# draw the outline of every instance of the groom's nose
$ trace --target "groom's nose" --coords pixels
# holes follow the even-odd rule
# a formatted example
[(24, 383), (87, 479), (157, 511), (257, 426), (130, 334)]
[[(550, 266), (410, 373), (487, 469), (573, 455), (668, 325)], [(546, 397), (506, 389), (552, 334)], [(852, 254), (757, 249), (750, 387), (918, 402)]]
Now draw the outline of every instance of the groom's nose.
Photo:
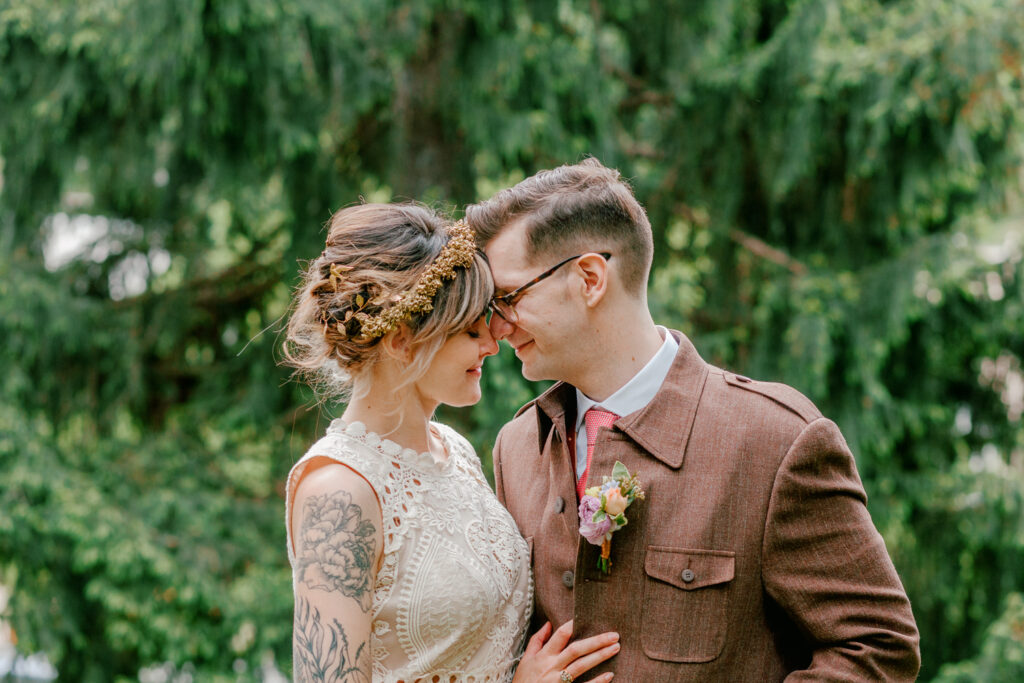
[(496, 314), (491, 316), (489, 323), (489, 329), (491, 334), (497, 342), (509, 336), (516, 327), (507, 321), (499, 315)]

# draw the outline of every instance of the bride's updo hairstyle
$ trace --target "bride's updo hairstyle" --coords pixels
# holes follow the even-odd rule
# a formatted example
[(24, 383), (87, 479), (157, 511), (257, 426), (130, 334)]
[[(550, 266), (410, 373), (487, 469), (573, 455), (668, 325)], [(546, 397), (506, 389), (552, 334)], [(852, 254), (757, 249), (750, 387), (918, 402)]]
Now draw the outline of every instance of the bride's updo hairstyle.
[(363, 204), (339, 210), (330, 218), (325, 250), (306, 265), (294, 298), (285, 341), (283, 362), (324, 397), (344, 399), (360, 388), (363, 380), (386, 353), (380, 341), (404, 324), (411, 334), (412, 359), (398, 386), (408, 385), (423, 375), (445, 339), (470, 327), (485, 311), (494, 289), (485, 259), (473, 248), (471, 232), (464, 225), (460, 230), (428, 208), (415, 204)]

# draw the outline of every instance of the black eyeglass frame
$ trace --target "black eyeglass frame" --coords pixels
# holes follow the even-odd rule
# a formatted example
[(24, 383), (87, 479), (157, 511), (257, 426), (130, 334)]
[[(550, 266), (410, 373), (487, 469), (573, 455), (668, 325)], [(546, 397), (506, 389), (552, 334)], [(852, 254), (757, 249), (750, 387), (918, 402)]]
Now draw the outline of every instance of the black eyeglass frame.
[[(563, 266), (590, 253), (597, 253), (607, 261), (613, 256), (610, 252), (586, 252), (568, 258), (558, 263), (523, 285), (506, 294), (493, 296), (488, 304), (488, 311), (497, 315), (510, 324), (516, 324), (518, 317), (514, 307), (518, 298), (529, 288), (537, 284), (550, 276)], [(498, 306), (507, 306), (507, 316)]]

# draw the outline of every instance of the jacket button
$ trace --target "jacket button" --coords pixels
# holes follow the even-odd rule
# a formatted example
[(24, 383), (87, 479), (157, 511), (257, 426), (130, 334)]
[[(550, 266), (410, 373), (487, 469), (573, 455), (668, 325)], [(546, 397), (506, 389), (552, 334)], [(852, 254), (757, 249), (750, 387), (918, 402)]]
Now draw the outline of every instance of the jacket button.
[(559, 496), (556, 499), (554, 503), (554, 509), (555, 513), (562, 513), (565, 507), (565, 499)]
[(681, 577), (684, 582), (689, 583), (693, 581), (695, 577), (695, 573), (691, 569), (687, 568), (681, 572)]
[(564, 585), (568, 588), (572, 588), (574, 583), (574, 574), (572, 570), (568, 570), (563, 573), (562, 577), (562, 581)]

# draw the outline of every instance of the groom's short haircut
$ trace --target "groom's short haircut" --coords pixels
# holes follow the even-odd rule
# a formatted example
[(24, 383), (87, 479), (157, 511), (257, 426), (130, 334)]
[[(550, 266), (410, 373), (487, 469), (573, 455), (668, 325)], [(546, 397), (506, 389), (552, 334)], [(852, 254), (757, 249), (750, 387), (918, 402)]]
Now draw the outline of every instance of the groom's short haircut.
[(480, 203), (467, 207), (466, 216), (475, 233), (478, 245), (483, 248), (505, 228), (515, 222), (526, 221), (528, 258), (531, 262), (569, 257), (578, 252), (613, 251), (624, 289), (639, 296), (645, 292), (653, 255), (653, 239), (650, 224), (645, 211), (635, 198), (630, 187), (617, 170), (606, 167), (592, 156), (579, 163), (542, 171)]

